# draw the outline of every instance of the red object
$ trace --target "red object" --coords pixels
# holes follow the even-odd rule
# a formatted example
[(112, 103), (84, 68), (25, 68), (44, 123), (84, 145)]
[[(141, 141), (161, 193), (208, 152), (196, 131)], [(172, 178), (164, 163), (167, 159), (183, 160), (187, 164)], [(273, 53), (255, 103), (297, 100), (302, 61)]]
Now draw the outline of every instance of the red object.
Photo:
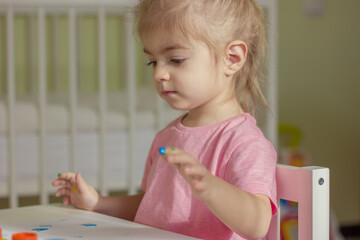
[(37, 240), (38, 238), (37, 239), (37, 235), (38, 234), (34, 233), (20, 232), (22, 233), (17, 233), (12, 235), (12, 240)]

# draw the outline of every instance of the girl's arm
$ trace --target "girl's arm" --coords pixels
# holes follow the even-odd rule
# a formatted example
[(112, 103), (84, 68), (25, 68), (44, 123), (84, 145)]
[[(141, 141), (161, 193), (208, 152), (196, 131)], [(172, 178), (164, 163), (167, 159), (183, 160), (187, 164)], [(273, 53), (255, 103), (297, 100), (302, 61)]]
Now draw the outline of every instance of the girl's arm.
[(87, 184), (79, 172), (75, 176), (75, 173), (66, 172), (58, 175), (58, 179), (52, 182), (52, 185), (56, 187), (59, 186), (61, 187), (55, 192), (57, 197), (65, 195), (63, 202), (65, 205), (70, 204), (77, 208), (93, 211), (128, 220), (134, 220), (138, 207), (142, 199), (143, 194), (131, 196), (104, 197), (97, 193), (95, 189)]
[(166, 148), (164, 154), (164, 159), (177, 168), (180, 173), (190, 185), (195, 196), (206, 203), (209, 209), (226, 225), (235, 232), (244, 237), (250, 239), (258, 239), (264, 237), (268, 230), (270, 223), (272, 214), (270, 201), (268, 197), (260, 194), (251, 194), (240, 189), (213, 175), (200, 163), (192, 156), (179, 149), (173, 148)]
[(135, 217), (136, 213), (141, 201), (144, 194), (137, 194), (139, 195), (126, 196), (100, 197), (99, 203), (94, 209), (94, 211), (116, 217), (131, 221), (133, 221)]
[(211, 176), (211, 182), (209, 182), (208, 187), (204, 192), (207, 197), (203, 199), (208, 207), (221, 221), (235, 232), (248, 239), (258, 239), (262, 238), (267, 234), (272, 215), (270, 201), (267, 196), (259, 194), (251, 194), (236, 187), (215, 176)]

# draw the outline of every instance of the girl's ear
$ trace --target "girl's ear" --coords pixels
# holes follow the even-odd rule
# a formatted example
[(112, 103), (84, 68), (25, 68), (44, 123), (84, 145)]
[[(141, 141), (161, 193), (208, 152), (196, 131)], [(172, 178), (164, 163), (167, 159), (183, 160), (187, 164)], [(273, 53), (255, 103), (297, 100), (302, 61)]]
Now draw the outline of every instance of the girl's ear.
[(242, 68), (246, 60), (247, 52), (247, 46), (245, 42), (238, 40), (237, 40), (230, 42), (226, 47), (225, 52), (226, 56), (224, 60), (225, 61), (224, 68), (224, 73), (226, 76), (230, 76), (234, 74)]

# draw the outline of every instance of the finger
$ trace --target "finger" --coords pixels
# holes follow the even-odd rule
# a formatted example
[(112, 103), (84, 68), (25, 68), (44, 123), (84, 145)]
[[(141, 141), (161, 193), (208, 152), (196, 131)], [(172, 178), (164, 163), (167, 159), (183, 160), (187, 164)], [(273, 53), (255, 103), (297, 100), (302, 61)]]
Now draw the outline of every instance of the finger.
[(205, 181), (203, 181), (193, 180), (192, 183), (191, 183), (194, 189), (195, 190), (199, 192), (206, 190), (208, 186), (208, 183)]
[(200, 180), (204, 178), (208, 172), (202, 165), (197, 165), (193, 166), (186, 166), (184, 169), (184, 174), (188, 176), (193, 179)]
[(70, 197), (64, 197), (63, 200), (63, 204), (66, 205), (70, 204)]
[(176, 165), (180, 167), (191, 166), (196, 162), (194, 158), (188, 154), (184, 153), (177, 153), (179, 154), (174, 154), (167, 156), (166, 155), (166, 160), (171, 164)]
[(64, 180), (57, 180), (60, 181), (56, 184), (59, 184), (56, 186), (59, 186), (71, 189), (71, 188), (73, 185), (70, 181)]
[(163, 159), (169, 162), (170, 163), (174, 163), (175, 166), (180, 167), (183, 165), (181, 164), (186, 164), (185, 162), (181, 163), (176, 161), (178, 160), (179, 161), (186, 160), (190, 158), (194, 158), (192, 156), (186, 153), (180, 149), (173, 147), (160, 147), (159, 150), (160, 154), (162, 155)]
[(69, 194), (71, 193), (69, 188), (63, 187), (64, 188), (60, 188), (56, 191), (55, 196), (57, 197), (66, 195), (67, 196), (71, 195)]
[(53, 182), (52, 180), (52, 186), (57, 187), (55, 186), (60, 186), (64, 184), (63, 181), (58, 180), (54, 180)]
[(67, 180), (73, 182), (75, 181), (75, 174), (71, 172), (63, 172), (65, 173), (60, 173), (58, 174), (58, 178), (62, 180)]
[(204, 174), (199, 174), (191, 171), (191, 168), (187, 167), (182, 167), (180, 168), (179, 169), (179, 173), (183, 176), (185, 180), (191, 184), (191, 182), (196, 181), (200, 181), (204, 178)]
[[(87, 185), (87, 184), (83, 178), (80, 172), (77, 172), (75, 177), (76, 179), (76, 185), (79, 191), (82, 192), (86, 191)], [(74, 188), (73, 191), (75, 190)]]
[(172, 147), (160, 147), (159, 149), (159, 153), (164, 156), (178, 153), (182, 150)]
[(55, 180), (52, 182), (52, 186), (56, 187), (57, 186), (68, 186), (66, 185), (70, 183), (66, 180)]

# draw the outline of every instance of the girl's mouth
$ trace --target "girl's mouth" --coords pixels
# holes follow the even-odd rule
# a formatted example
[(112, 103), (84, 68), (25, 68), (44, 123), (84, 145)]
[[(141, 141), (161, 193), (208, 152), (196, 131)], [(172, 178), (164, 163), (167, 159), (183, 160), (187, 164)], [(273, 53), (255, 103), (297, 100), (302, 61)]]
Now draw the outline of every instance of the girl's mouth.
[(162, 90), (161, 92), (161, 96), (162, 95), (166, 97), (168, 97), (173, 95), (177, 93), (176, 91), (170, 91)]

